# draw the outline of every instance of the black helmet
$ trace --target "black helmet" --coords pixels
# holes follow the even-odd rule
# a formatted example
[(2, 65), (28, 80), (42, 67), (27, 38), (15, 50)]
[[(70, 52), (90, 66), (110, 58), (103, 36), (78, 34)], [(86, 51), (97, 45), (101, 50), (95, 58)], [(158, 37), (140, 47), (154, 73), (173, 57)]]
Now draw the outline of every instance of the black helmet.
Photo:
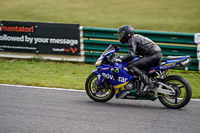
[(128, 42), (128, 41), (134, 33), (134, 30), (132, 26), (130, 25), (127, 25), (120, 27), (118, 31), (118, 39), (119, 39), (122, 44), (123, 42), (123, 44)]

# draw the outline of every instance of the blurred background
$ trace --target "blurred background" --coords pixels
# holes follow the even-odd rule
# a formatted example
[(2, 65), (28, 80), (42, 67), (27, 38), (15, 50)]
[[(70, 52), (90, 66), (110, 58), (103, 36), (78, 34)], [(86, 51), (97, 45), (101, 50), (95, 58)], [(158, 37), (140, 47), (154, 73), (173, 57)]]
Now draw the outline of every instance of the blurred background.
[(51, 22), (72, 23), (76, 23), (85, 26), (101, 27), (110, 28), (119, 28), (120, 26), (130, 24), (136, 29), (143, 30), (170, 31), (175, 32), (180, 32), (195, 33), (200, 32), (200, 0), (135, 0), (55, 0), (0, 0), (0, 20), (20, 21), (43, 22)]

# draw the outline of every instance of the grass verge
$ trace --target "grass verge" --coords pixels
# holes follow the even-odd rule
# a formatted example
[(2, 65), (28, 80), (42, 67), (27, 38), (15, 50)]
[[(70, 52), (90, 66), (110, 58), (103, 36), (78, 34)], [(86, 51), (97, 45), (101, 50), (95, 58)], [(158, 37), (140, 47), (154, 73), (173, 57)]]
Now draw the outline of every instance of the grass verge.
[[(89, 75), (95, 69), (94, 65), (90, 64), (77, 63), (61, 62), (44, 61), (30, 60), (26, 60), (6, 59), (0, 59), (0, 83), (5, 84), (18, 84), (23, 85), (40, 86), (51, 87), (79, 89), (85, 89), (85, 83), (86, 79)], [(200, 74), (197, 72), (191, 71), (171, 70), (171, 75), (179, 75), (187, 79), (191, 85), (192, 87), (193, 94), (192, 98), (200, 98), (200, 92), (199, 88), (200, 84), (199, 80), (200, 78)]]

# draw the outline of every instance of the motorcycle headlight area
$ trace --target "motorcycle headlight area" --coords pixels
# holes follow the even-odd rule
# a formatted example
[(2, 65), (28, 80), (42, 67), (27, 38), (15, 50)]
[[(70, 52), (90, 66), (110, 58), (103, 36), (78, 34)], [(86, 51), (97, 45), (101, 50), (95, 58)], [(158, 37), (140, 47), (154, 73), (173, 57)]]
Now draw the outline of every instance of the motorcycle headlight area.
[(100, 65), (101, 65), (102, 61), (103, 60), (97, 60), (95, 64), (96, 67)]

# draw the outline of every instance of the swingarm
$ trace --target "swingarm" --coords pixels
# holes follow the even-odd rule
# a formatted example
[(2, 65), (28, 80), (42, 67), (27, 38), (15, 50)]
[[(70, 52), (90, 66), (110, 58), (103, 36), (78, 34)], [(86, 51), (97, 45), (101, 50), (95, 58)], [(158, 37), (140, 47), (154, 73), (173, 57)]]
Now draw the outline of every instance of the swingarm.
[(175, 90), (171, 87), (161, 82), (157, 82), (158, 85), (159, 86), (152, 90), (153, 91), (161, 94), (168, 95), (175, 95), (176, 94)]

